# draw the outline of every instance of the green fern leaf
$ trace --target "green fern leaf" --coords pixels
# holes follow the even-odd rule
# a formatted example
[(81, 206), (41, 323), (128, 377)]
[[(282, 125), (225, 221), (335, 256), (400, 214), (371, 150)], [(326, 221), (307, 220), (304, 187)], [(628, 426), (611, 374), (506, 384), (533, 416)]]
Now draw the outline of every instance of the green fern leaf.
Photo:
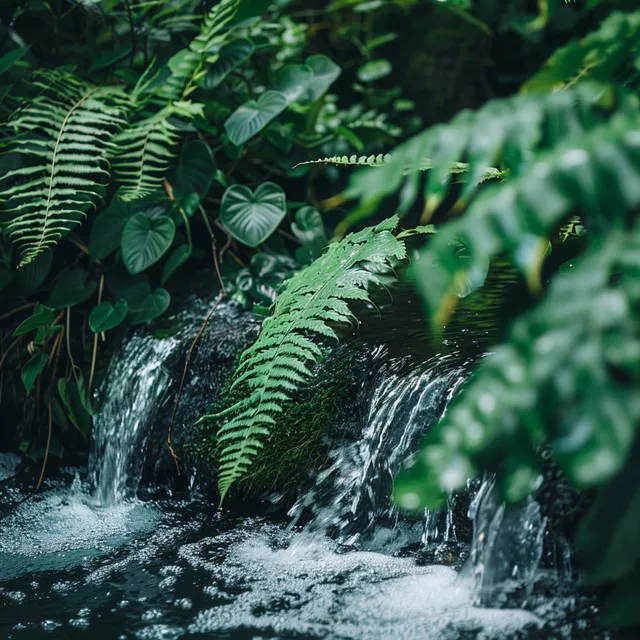
[(381, 166), (390, 160), (390, 155), (377, 154), (379, 155), (361, 156), (354, 155), (348, 156), (333, 156), (299, 163), (294, 166), (294, 168), (307, 165), (316, 164), (327, 164), (353, 166)]
[(22, 165), (0, 177), (0, 201), (9, 219), (6, 230), (11, 240), (20, 247), (20, 266), (26, 265), (65, 235), (84, 218), (87, 212), (103, 194), (109, 177), (108, 155), (113, 137), (126, 123), (125, 116), (130, 104), (125, 94), (118, 88), (93, 86), (70, 75), (55, 71), (39, 72), (33, 84), (42, 90), (40, 95), (24, 104), (10, 119), (7, 127), (14, 131), (8, 142), (8, 152), (21, 155)]
[(206, 65), (215, 63), (219, 56), (219, 51), (225, 42), (229, 34), (225, 29), (236, 15), (241, 0), (222, 0), (207, 13), (201, 27), (200, 34), (191, 41), (189, 47), (180, 51), (170, 59), (169, 64), (172, 73), (163, 84), (160, 90), (160, 96), (169, 100), (186, 99), (191, 92), (196, 89), (198, 80), (204, 76), (207, 70)]
[(120, 187), (118, 194), (123, 201), (131, 201), (142, 198), (161, 188), (163, 179), (175, 154), (176, 147), (181, 138), (181, 131), (169, 120), (176, 115), (188, 118), (201, 113), (201, 105), (184, 102), (175, 102), (154, 115), (144, 119), (118, 134), (114, 140), (113, 151), (110, 157), (116, 180)]
[(232, 387), (247, 392), (243, 399), (221, 412), (202, 419), (232, 416), (218, 431), (218, 441), (221, 448), (219, 472), (219, 487), (222, 500), (234, 482), (244, 475), (276, 424), (274, 416), (282, 411), (283, 404), (291, 400), (293, 393), (312, 376), (311, 365), (319, 359), (321, 353), (313, 338), (338, 338), (330, 323), (345, 324), (352, 319), (347, 300), (368, 300), (368, 287), (379, 284), (381, 273), (390, 271), (396, 262), (406, 257), (404, 244), (391, 233), (399, 221), (395, 217), (373, 228), (368, 228), (329, 246), (325, 254), (286, 282), (275, 303), (272, 315), (265, 320), (258, 340), (242, 354)]

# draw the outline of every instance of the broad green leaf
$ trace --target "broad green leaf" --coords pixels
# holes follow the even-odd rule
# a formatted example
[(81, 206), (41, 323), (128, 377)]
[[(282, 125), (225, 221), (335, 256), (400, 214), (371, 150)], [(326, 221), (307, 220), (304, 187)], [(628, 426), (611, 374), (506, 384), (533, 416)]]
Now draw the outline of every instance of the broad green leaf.
[(30, 47), (24, 47), (15, 49), (0, 57), (0, 74), (2, 74), (13, 66), (29, 51)]
[(385, 77), (391, 73), (392, 67), (391, 63), (385, 59), (378, 59), (376, 60), (372, 60), (366, 63), (358, 69), (357, 74), (360, 80), (365, 83), (370, 83)]
[(37, 304), (32, 315), (21, 323), (13, 332), (13, 337), (24, 335), (39, 328), (48, 326), (52, 324), (55, 318), (55, 315), (52, 309), (40, 304)]
[[(640, 591), (640, 565), (636, 564), (635, 568), (628, 576), (616, 583), (614, 587), (609, 594), (600, 613), (599, 622), (606, 627), (619, 628), (623, 627), (636, 628), (640, 625), (640, 608), (638, 604), (638, 595)], [(637, 548), (637, 538), (633, 545)]]
[(597, 584), (618, 579), (629, 573), (633, 567), (635, 561), (640, 560), (640, 548), (636, 544), (640, 539), (640, 438), (636, 443), (623, 470), (601, 489), (586, 516), (581, 520), (576, 538), (576, 550), (582, 560), (587, 584)]
[(68, 381), (62, 377), (58, 381), (58, 393), (67, 411), (67, 415), (76, 429), (86, 438), (91, 430), (93, 411), (84, 382), (83, 376), (79, 376), (78, 380), (72, 379)]
[(303, 64), (287, 64), (278, 71), (274, 80), (274, 88), (285, 96), (287, 104), (295, 103), (306, 94), (308, 87), (312, 84), (314, 77), (314, 73), (310, 66)]
[(269, 8), (274, 3), (273, 0), (240, 0), (240, 2), (234, 18), (231, 24), (235, 26), (250, 21), (254, 20), (262, 16)]
[(188, 260), (191, 255), (191, 248), (187, 245), (180, 245), (174, 249), (167, 259), (163, 267), (162, 284), (165, 284), (166, 282), (177, 269)]
[(128, 304), (126, 300), (120, 299), (114, 304), (107, 301), (101, 303), (92, 310), (89, 316), (89, 326), (94, 333), (102, 333), (110, 330), (120, 325), (124, 320), (128, 311)]
[(202, 79), (200, 84), (207, 89), (211, 89), (216, 87), (236, 68), (243, 64), (253, 54), (255, 47), (252, 41), (247, 38), (239, 38), (223, 46), (220, 50), (218, 59), (210, 68), (207, 73)]
[(169, 293), (165, 289), (159, 288), (148, 294), (136, 308), (131, 310), (131, 320), (136, 324), (138, 324), (150, 321), (163, 314), (169, 306), (171, 298)]
[(53, 260), (53, 251), (47, 250), (34, 259), (33, 261), (17, 270), (17, 274), (14, 287), (19, 290), (20, 295), (25, 296), (32, 294), (43, 284), (50, 272)]
[(317, 54), (309, 57), (305, 60), (305, 64), (309, 66), (313, 71), (314, 77), (308, 88), (306, 99), (313, 102), (326, 92), (329, 87), (334, 83), (341, 73), (341, 68), (329, 58), (322, 54)]
[(123, 229), (126, 223), (133, 215), (133, 211), (130, 205), (115, 197), (111, 205), (101, 211), (96, 218), (92, 226), (88, 244), (89, 254), (92, 260), (102, 260), (114, 251), (120, 246)]
[(260, 131), (287, 107), (287, 97), (278, 91), (269, 90), (264, 93), (257, 100), (251, 100), (240, 106), (227, 120), (225, 124), (225, 129), (232, 143), (239, 146), (245, 143)]
[(23, 366), (21, 370), (21, 378), (27, 393), (29, 396), (38, 376), (49, 360), (47, 353), (40, 353), (35, 355), (28, 361)]
[(98, 284), (93, 280), (88, 280), (89, 274), (87, 270), (82, 268), (74, 269), (65, 268), (61, 270), (54, 286), (48, 298), (47, 305), (54, 309), (61, 309), (74, 306), (81, 303), (95, 293)]
[(267, 239), (277, 228), (286, 214), (286, 200), (285, 193), (279, 185), (269, 182), (261, 184), (253, 193), (248, 187), (241, 185), (233, 185), (226, 190), (221, 203), (220, 216), (222, 222), (234, 238), (250, 247), (256, 247)]
[(156, 218), (151, 218), (141, 213), (137, 213), (126, 224), (122, 233), (121, 247), (124, 265), (132, 275), (140, 273), (155, 263), (167, 252), (173, 241), (175, 234), (175, 225), (171, 218), (164, 216)]
[(195, 192), (202, 197), (206, 195), (215, 176), (217, 168), (215, 159), (210, 147), (204, 141), (195, 139), (189, 141), (183, 145), (175, 172), (175, 178), (172, 183), (176, 197), (187, 196)]

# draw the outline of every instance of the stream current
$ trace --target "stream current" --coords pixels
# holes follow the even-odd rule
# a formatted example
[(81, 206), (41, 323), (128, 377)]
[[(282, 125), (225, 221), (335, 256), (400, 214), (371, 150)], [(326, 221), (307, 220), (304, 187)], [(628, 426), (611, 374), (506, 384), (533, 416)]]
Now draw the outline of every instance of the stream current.
[[(494, 497), (490, 478), (470, 486), (465, 518), (472, 533), (465, 539), (456, 529), (456, 504), (441, 514), (426, 513), (424, 519), (403, 518), (388, 502), (392, 479), (430, 424), (437, 420), (467, 373), (467, 364), (438, 355), (409, 370), (403, 358), (389, 358), (382, 348), (371, 351), (371, 369), (359, 393), (362, 421), (359, 437), (334, 444), (327, 469), (317, 475), (309, 491), (302, 495), (285, 519), (220, 512), (198, 492), (196, 481), (187, 497), (149, 498), (150, 492), (138, 489), (144, 441), (169, 388), (168, 358), (185, 351), (200, 325), (191, 321), (184, 330), (165, 337), (136, 333), (110, 365), (102, 391), (106, 399), (94, 427), (94, 447), (88, 470), (67, 469), (29, 501), (21, 488), (7, 485), (0, 496), (0, 638), (172, 639), (177, 638), (445, 638), (594, 638), (592, 602), (576, 595), (568, 554), (545, 566), (543, 552), (546, 522), (534, 500), (517, 509), (505, 510)], [(223, 305), (211, 331), (230, 331), (235, 319), (233, 307)]]

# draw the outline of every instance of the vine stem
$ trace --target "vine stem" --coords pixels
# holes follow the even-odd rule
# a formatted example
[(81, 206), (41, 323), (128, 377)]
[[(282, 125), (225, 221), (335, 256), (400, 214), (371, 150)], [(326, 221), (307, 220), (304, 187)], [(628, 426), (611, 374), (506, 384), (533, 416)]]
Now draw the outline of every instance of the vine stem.
[[(94, 377), (97, 357), (98, 337), (98, 333), (95, 332), (93, 341), (92, 358), (91, 362), (90, 373), (87, 392), (90, 394)], [(104, 274), (101, 275), (99, 286), (98, 297), (97, 304), (100, 305), (102, 300), (103, 291), (104, 285)]]
[(47, 404), (48, 410), (48, 433), (44, 456), (40, 474), (38, 481), (35, 488), (32, 493), (32, 495), (38, 492), (43, 482), (50, 449), (51, 438), (52, 434), (52, 413), (51, 400), (50, 397)]

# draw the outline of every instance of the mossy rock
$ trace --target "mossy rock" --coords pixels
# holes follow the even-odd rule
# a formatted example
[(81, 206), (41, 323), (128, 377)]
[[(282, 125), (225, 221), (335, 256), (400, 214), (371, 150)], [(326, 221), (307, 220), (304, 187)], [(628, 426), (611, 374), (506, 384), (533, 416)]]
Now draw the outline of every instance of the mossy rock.
[[(342, 347), (334, 350), (327, 350), (325, 359), (317, 365), (314, 380), (298, 392), (294, 401), (286, 404), (283, 413), (278, 416), (278, 427), (255, 460), (248, 475), (238, 482), (231, 497), (241, 499), (254, 498), (268, 494), (284, 495), (286, 503), (290, 503), (303, 489), (311, 484), (314, 474), (326, 465), (328, 451), (334, 438), (343, 437), (348, 429), (348, 420), (343, 419), (350, 401), (358, 384), (356, 372), (363, 355), (356, 350)], [(215, 474), (217, 455), (215, 436), (220, 424), (216, 419), (202, 424), (203, 437), (197, 448), (200, 465), (207, 467), (210, 473)], [(229, 392), (230, 380), (220, 396), (220, 403), (212, 407), (212, 413), (240, 398), (237, 391)], [(335, 425), (341, 425), (341, 433), (336, 432)]]

